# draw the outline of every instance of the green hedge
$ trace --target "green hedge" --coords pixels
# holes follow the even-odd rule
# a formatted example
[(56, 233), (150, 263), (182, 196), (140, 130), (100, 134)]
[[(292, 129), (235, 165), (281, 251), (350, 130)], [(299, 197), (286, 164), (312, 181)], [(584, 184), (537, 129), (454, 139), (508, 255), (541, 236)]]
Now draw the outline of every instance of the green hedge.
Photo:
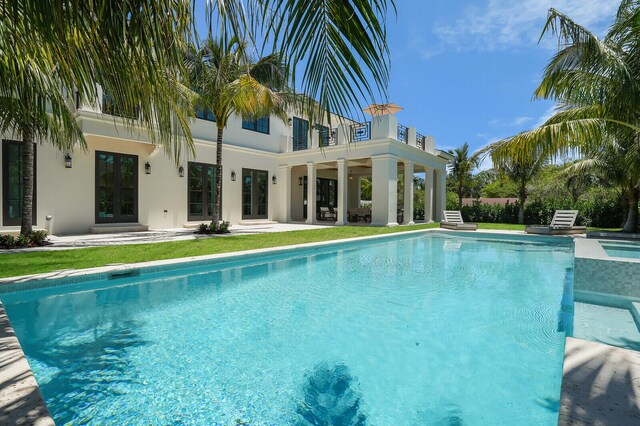
[[(576, 224), (593, 227), (615, 228), (621, 226), (623, 219), (623, 212), (616, 200), (612, 198), (603, 198), (580, 199), (576, 202), (570, 199), (535, 199), (527, 202), (525, 206), (525, 224), (549, 224), (556, 210), (578, 210), (579, 213)], [(482, 204), (475, 200), (472, 205), (462, 207), (462, 215), (465, 221), (474, 222), (497, 223), (518, 223), (518, 203), (505, 205), (507, 206)]]

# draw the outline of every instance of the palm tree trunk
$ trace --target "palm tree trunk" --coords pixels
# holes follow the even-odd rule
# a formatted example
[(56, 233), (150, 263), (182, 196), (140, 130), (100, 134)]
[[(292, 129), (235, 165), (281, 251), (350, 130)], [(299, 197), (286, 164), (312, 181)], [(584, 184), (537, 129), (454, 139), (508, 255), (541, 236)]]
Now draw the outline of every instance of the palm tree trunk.
[(222, 170), (222, 159), (223, 127), (219, 126), (217, 131), (216, 152), (216, 189), (215, 193), (212, 223), (214, 229), (218, 229), (221, 216), (222, 184), (223, 177)]
[(460, 187), (458, 191), (458, 210), (461, 210), (462, 206), (463, 192), (462, 188)]
[(29, 236), (32, 232), (33, 205), (34, 173), (34, 147), (30, 130), (23, 130), (22, 154), (23, 196), (22, 200), (21, 229), (20, 233), (25, 236)]
[(526, 193), (526, 189), (521, 189), (519, 193), (519, 205), (518, 220), (518, 224), (524, 224), (525, 208), (525, 204), (527, 196)]
[(636, 187), (632, 181), (628, 196), (629, 208), (627, 216), (627, 220), (623, 228), (623, 232), (631, 233), (636, 231), (638, 226), (638, 202), (640, 194), (640, 190)]

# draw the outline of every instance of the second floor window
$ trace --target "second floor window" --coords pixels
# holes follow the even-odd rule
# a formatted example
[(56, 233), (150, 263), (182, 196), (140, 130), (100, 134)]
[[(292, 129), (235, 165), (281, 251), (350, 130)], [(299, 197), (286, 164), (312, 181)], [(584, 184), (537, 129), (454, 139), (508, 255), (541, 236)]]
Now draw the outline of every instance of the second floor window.
[(254, 131), (266, 134), (269, 134), (269, 117), (265, 116), (257, 119), (242, 119), (242, 128), (245, 129)]
[(206, 107), (196, 108), (196, 116), (197, 118), (209, 121), (216, 122), (214, 114)]
[(293, 117), (293, 151), (308, 149), (309, 123), (309, 121), (301, 119), (297, 117)]
[(135, 107), (133, 111), (128, 111), (120, 106), (114, 101), (113, 97), (103, 92), (102, 105), (102, 113), (122, 117), (134, 119), (138, 117), (139, 113), (138, 107)]

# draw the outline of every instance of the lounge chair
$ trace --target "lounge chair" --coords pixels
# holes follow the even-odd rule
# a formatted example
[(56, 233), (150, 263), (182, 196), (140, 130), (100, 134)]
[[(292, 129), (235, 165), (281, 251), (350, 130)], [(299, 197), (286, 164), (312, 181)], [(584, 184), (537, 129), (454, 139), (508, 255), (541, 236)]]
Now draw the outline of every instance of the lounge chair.
[(525, 233), (549, 235), (565, 235), (585, 233), (587, 228), (584, 226), (574, 226), (578, 214), (578, 210), (556, 210), (550, 225), (548, 226), (527, 226), (525, 229)]
[(320, 207), (320, 219), (323, 220), (327, 220), (332, 219), (330, 220), (337, 221), (337, 217), (336, 213), (329, 211), (331, 210), (327, 207)]
[(471, 223), (464, 223), (462, 216), (460, 211), (448, 211), (443, 211), (444, 219), (440, 224), (441, 228), (456, 230), (477, 231), (477, 224)]

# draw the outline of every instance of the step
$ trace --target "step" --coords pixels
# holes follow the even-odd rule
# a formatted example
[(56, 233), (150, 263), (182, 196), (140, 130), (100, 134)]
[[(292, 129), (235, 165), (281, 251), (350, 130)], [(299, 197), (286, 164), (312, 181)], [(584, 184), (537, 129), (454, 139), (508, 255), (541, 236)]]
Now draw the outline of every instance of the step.
[(143, 232), (148, 231), (149, 227), (138, 223), (123, 223), (117, 224), (106, 224), (96, 225), (89, 228), (89, 232), (93, 234), (121, 233), (130, 232)]
[(258, 219), (254, 220), (243, 220), (238, 223), (238, 225), (243, 226), (266, 225), (278, 224), (279, 222), (266, 219), (262, 220)]

